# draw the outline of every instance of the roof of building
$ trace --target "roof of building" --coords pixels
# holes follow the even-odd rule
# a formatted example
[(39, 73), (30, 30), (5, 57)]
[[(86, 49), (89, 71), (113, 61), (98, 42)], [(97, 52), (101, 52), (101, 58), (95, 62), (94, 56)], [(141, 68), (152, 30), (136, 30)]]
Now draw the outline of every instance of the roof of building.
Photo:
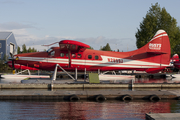
[(12, 32), (0, 32), (0, 40), (6, 40), (11, 36)]

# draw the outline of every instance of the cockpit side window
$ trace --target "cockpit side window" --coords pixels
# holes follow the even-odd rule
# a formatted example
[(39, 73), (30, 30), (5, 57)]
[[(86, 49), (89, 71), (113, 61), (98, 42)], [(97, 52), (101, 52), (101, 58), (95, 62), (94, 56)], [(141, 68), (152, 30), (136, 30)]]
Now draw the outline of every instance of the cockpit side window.
[(66, 57), (69, 57), (69, 55), (70, 54), (66, 53)]
[(55, 55), (55, 51), (53, 51), (48, 54), (48, 55), (53, 56)]

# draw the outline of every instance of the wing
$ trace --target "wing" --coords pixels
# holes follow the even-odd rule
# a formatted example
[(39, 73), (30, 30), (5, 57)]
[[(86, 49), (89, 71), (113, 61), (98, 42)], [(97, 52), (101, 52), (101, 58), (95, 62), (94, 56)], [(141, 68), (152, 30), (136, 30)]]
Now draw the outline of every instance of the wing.
[(91, 47), (90, 46), (81, 42), (70, 40), (63, 40), (59, 42), (59, 46), (60, 50), (67, 50), (68, 52), (69, 63), (68, 67), (71, 67), (71, 55), (72, 57), (71, 52), (82, 52), (86, 49)]
[(81, 42), (70, 40), (63, 40), (59, 42), (59, 46), (61, 50), (65, 50), (76, 51), (83, 51), (88, 48), (90, 48), (90, 46)]

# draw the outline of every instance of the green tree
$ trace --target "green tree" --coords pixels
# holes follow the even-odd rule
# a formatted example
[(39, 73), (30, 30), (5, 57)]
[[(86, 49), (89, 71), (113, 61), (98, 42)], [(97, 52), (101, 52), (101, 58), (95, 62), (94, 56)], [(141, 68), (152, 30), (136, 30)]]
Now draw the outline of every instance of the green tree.
[(93, 49), (93, 47), (89, 46), (91, 47), (86, 49)]
[(112, 51), (110, 47), (109, 43), (107, 43), (106, 46), (103, 47), (99, 50), (108, 51)]
[(31, 47), (29, 47), (28, 52), (29, 53), (33, 52), (32, 51)]
[(22, 51), (23, 53), (27, 53), (26, 45), (24, 43), (22, 46)]
[(20, 48), (18, 45), (17, 53), (20, 54), (21, 53)]
[[(28, 47), (30, 48), (26, 49), (26, 45), (24, 43), (22, 46), (22, 53), (27, 53), (36, 52), (38, 51), (34, 48)], [(20, 48), (19, 46), (18, 49), (18, 53), (21, 53)]]
[(151, 6), (145, 17), (141, 23), (140, 24), (140, 29), (137, 29), (137, 33), (135, 34), (136, 38), (136, 44), (137, 48), (139, 48), (143, 46), (149, 42), (153, 37), (156, 32), (160, 29), (162, 29), (166, 31), (169, 37), (171, 46), (171, 54), (176, 54), (174, 53), (180, 54), (180, 27), (177, 26), (177, 24), (176, 19), (169, 14), (164, 7), (161, 9), (159, 4), (157, 2), (155, 5), (151, 5)]
[(32, 48), (31, 52), (36, 52), (38, 51), (34, 48)]

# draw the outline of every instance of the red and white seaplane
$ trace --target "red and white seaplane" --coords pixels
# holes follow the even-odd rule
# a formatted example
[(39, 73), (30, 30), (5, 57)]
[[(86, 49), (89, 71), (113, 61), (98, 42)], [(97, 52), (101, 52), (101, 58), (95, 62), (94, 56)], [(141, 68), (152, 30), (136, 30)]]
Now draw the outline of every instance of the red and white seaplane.
[[(158, 30), (154, 37), (144, 46), (139, 49), (133, 51), (127, 52), (122, 52), (104, 51), (88, 49), (90, 46), (81, 42), (76, 41), (72, 40), (64, 40), (60, 41), (58, 47), (52, 47), (46, 51), (42, 52), (28, 53), (18, 54), (13, 56), (12, 67), (17, 68), (16, 64), (20, 65), (34, 69), (33, 68), (41, 70), (56, 71), (75, 71), (77, 74), (77, 71), (104, 71), (125, 70), (129, 70), (144, 71), (148, 73), (156, 73), (160, 71), (169, 66), (170, 60), (170, 45), (169, 38), (167, 34), (164, 30)], [(54, 77), (57, 75), (54, 73)]]

